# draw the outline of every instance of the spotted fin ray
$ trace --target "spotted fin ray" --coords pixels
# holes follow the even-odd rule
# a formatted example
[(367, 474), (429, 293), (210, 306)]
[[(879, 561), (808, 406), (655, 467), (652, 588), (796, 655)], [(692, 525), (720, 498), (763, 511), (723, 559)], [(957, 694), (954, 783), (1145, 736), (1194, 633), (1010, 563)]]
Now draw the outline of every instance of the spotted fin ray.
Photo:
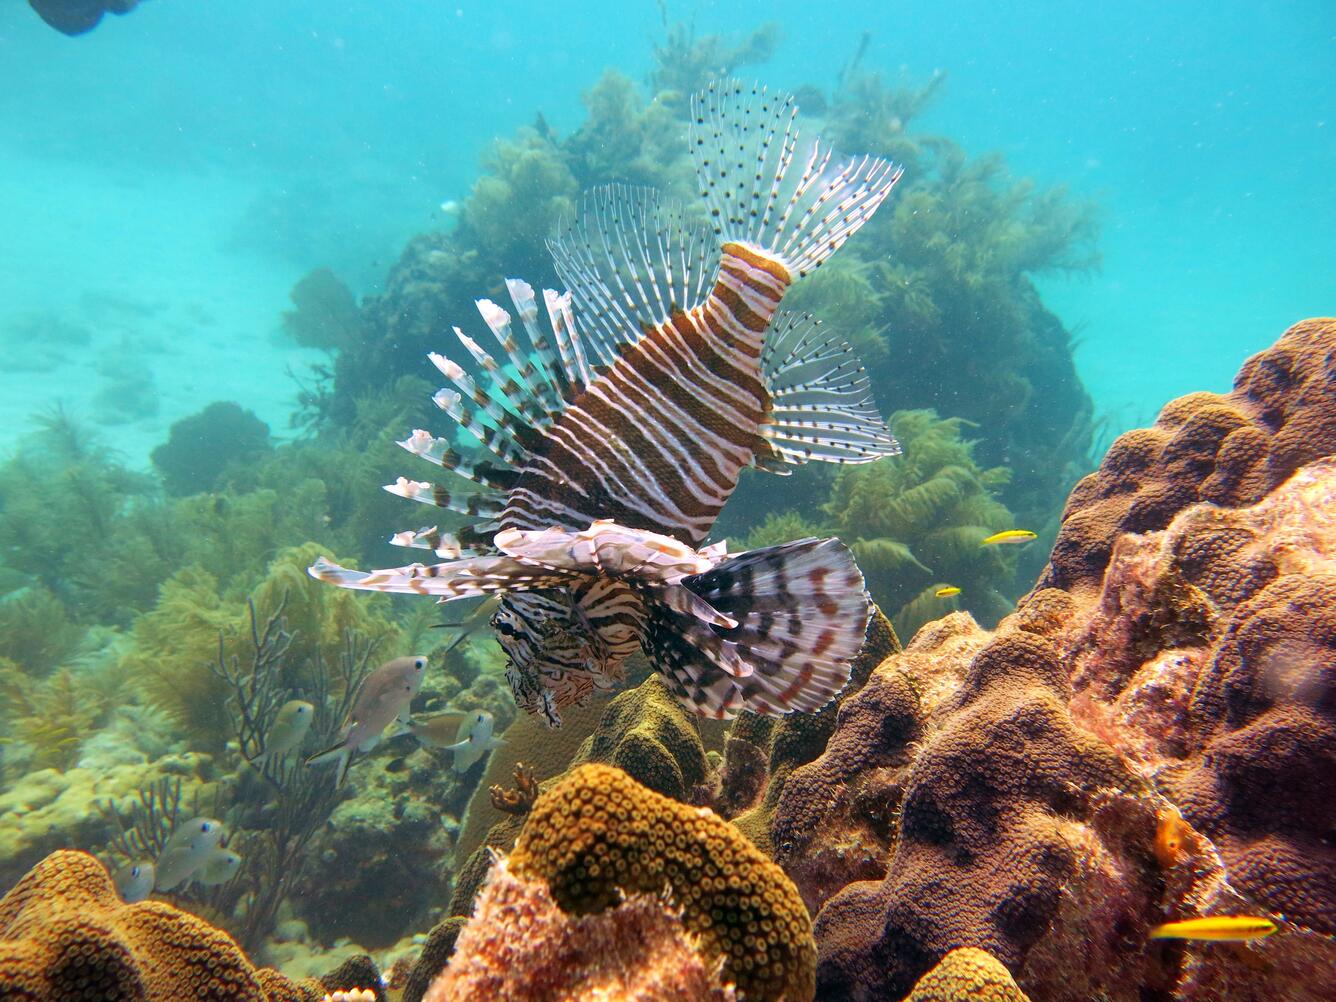
[(737, 554), (704, 573), (679, 582), (720, 613), (739, 622), (735, 629), (720, 629), (656, 605), (651, 611), (646, 650), (655, 666), (669, 678), (677, 698), (700, 715), (729, 720), (742, 708), (769, 715), (815, 711), (830, 701), (848, 682), (851, 662), (860, 650), (873, 607), (851, 552), (839, 540), (813, 538)]

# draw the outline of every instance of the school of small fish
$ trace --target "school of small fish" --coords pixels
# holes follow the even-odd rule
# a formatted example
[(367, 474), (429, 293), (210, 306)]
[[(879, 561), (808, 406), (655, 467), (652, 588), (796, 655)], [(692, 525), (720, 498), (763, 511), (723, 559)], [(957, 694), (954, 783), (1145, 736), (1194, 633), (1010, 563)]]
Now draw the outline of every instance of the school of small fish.
[(139, 876), (129, 878), (121, 894), (139, 894), (138, 901), (147, 896), (149, 890), (164, 892), (186, 886), (193, 881), (209, 885), (221, 884), (235, 876), (242, 862), (240, 855), (220, 845), (226, 833), (223, 823), (213, 818), (197, 817), (177, 826), (168, 837), (157, 859), (150, 869), (153, 874), (153, 883), (144, 889), (145, 876), (142, 870)]

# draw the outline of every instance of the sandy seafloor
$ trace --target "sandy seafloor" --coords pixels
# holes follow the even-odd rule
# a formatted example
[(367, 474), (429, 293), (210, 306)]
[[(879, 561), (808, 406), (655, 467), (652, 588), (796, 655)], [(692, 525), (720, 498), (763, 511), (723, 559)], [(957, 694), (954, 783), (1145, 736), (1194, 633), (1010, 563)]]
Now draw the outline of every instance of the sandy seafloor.
[[(486, 143), (542, 111), (561, 130), (579, 125), (579, 96), (611, 64), (639, 80), (662, 33), (655, 5), (627, 8), (599, 0), (576, 18), (535, 3), (425, 5), (295, 2), (281, 9), (245, 2), (207, 10), (174, 0), (152, 0), (79, 40), (58, 37), (17, 1), (0, 12), (0, 185), (3, 231), (0, 300), (0, 455), (32, 426), (31, 417), (58, 402), (90, 422), (130, 465), (143, 465), (172, 422), (218, 399), (237, 399), (284, 435), (297, 389), (290, 375), (321, 359), (283, 340), (280, 321), (291, 285), (310, 268), (331, 264), (360, 293), (373, 292), (408, 237), (441, 222), (439, 203), (465, 194)], [(1329, 186), (1336, 169), (1336, 9), (1321, 3), (1220, 5), (1212, 18), (1140, 2), (1072, 17), (1056, 3), (950, 3), (931, 16), (904, 17), (871, 0), (855, 0), (844, 20), (820, 18), (810, 5), (680, 5), (671, 15), (695, 19), (698, 31), (744, 32), (769, 17), (784, 26), (786, 40), (769, 66), (749, 70), (777, 86), (832, 82), (837, 67), (818, 54), (853, 52), (864, 29), (872, 33), (863, 65), (922, 81), (938, 66), (949, 72), (947, 89), (918, 127), (954, 137), (973, 153), (1001, 150), (1016, 171), (1101, 200), (1103, 269), (1094, 275), (1038, 277), (1047, 304), (1079, 333), (1078, 367), (1112, 433), (1147, 422), (1167, 399), (1196, 389), (1224, 390), (1242, 360), (1301, 317), (1331, 311), (1336, 291), (1336, 203)], [(266, 199), (299, 216), (307, 201), (326, 218), (310, 220), (309, 246), (296, 231), (267, 234), (253, 207)]]

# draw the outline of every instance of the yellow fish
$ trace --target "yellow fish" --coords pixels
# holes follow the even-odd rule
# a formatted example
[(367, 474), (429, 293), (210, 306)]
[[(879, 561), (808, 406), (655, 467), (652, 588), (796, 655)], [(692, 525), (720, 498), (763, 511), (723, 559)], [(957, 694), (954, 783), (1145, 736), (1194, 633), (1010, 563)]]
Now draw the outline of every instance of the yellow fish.
[(1160, 924), (1152, 928), (1149, 935), (1150, 939), (1186, 939), (1212, 941), (1246, 941), (1269, 936), (1277, 930), (1275, 923), (1265, 917), (1253, 916), (1210, 916)]
[(961, 588), (956, 586), (948, 586), (937, 589), (934, 593), (936, 597), (943, 598), (952, 597), (961, 594)]
[(1003, 531), (990, 535), (982, 541), (981, 545), (985, 546), (992, 545), (1014, 545), (1026, 543), (1037, 538), (1037, 534), (1028, 530), (1013, 529)]

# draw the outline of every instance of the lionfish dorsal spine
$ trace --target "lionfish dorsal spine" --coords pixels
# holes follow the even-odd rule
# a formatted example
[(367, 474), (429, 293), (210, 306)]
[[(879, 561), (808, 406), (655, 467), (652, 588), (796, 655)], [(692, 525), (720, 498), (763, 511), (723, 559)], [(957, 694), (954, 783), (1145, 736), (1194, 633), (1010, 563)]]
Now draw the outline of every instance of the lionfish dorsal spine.
[(830, 256), (873, 215), (902, 175), (902, 168), (885, 159), (868, 156), (841, 159), (818, 139), (812, 142), (805, 156), (800, 156), (795, 102), (792, 97), (734, 80), (716, 80), (693, 98), (690, 140), (702, 197), (709, 207), (711, 221), (721, 243), (739, 242), (783, 265), (794, 279), (811, 272)]

